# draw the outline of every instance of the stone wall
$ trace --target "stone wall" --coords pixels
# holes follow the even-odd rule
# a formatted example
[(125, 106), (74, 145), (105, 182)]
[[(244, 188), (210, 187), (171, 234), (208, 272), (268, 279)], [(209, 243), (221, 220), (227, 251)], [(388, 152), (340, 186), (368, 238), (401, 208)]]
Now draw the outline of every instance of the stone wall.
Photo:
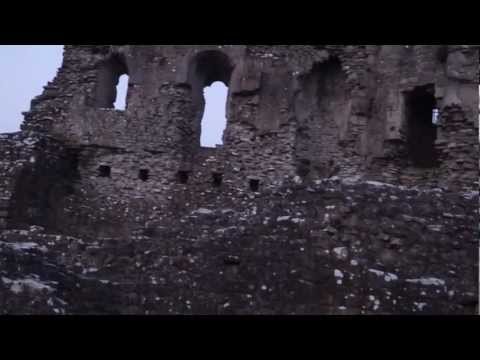
[[(478, 160), (478, 64), (478, 51), (472, 47), (464, 46), (429, 46), (425, 45), (404, 47), (394, 46), (383, 47), (375, 67), (382, 76), (378, 81), (378, 90), (374, 104), (374, 114), (369, 124), (372, 140), (369, 144), (371, 151), (371, 161), (373, 165), (369, 171), (372, 177), (392, 182), (412, 185), (421, 183), (425, 186), (476, 187), (478, 183), (478, 166), (472, 164)], [(438, 163), (434, 166), (415, 166), (412, 151), (408, 149), (409, 135), (409, 97), (423, 87), (432, 89), (432, 98), (438, 108), (440, 121), (436, 127), (436, 138), (431, 150), (435, 155)], [(452, 169), (456, 169), (456, 175), (451, 175)], [(385, 131), (378, 131), (382, 126)]]
[(478, 313), (478, 192), (451, 192), (438, 189), (424, 190), (401, 187), (375, 182), (360, 182), (336, 178), (309, 186), (289, 186), (269, 195), (246, 193), (232, 196), (220, 191), (206, 190), (194, 198), (195, 204), (188, 197), (176, 199), (179, 206), (163, 210), (140, 231), (113, 238), (100, 231), (89, 237), (74, 237), (46, 231), (38, 227), (0, 232), (0, 312), (7, 314), (335, 314), (396, 314), (429, 315)]
[[(32, 109), (26, 113), (22, 130), (47, 135), (78, 156), (78, 179), (72, 185), (75, 198), (71, 196), (66, 202), (87, 204), (94, 209), (115, 208), (122, 202), (126, 207), (140, 201), (167, 207), (171, 193), (187, 185), (193, 199), (200, 190), (198, 179), (210, 184), (214, 173), (221, 173), (222, 182), (221, 191), (245, 191), (255, 182), (260, 191), (271, 191), (287, 183), (307, 183), (337, 175), (342, 177), (353, 176), (411, 186), (473, 188), (478, 180), (478, 51), (473, 46), (431, 45), (338, 46), (334, 45), (300, 46), (65, 46), (63, 64), (54, 80), (46, 86), (43, 94), (32, 101)], [(204, 109), (203, 88), (215, 81), (221, 81), (228, 85), (227, 124), (222, 148), (208, 150), (200, 148), (200, 123)], [(439, 125), (427, 124), (434, 138), (428, 149), (417, 149), (409, 144), (424, 142), (413, 107), (419, 90), (430, 89), (433, 106), (439, 109)], [(118, 79), (123, 74), (130, 75), (126, 111), (112, 109)], [(414, 154), (430, 152), (435, 159), (431, 166), (416, 166)], [(208, 165), (199, 166), (198, 160), (206, 150), (216, 159)], [(110, 177), (100, 177), (98, 171), (101, 166), (110, 168)], [(114, 229), (119, 216), (111, 213), (111, 225)], [(149, 173), (145, 182), (139, 178), (141, 170)], [(184, 183), (178, 179), (186, 174), (190, 178)], [(77, 204), (69, 211), (80, 212)], [(87, 216), (98, 218), (94, 211)]]
[(73, 194), (78, 179), (77, 158), (74, 150), (66, 148), (53, 138), (35, 133), (22, 132), (13, 134), (1, 135), (0, 142), (2, 149), (0, 157), (0, 205), (1, 209), (0, 216), (0, 228), (23, 228), (32, 225), (40, 225), (55, 229), (61, 228), (61, 219), (65, 217), (63, 199)]
[[(471, 313), (478, 296), (478, 238), (478, 131), (478, 46), (453, 45), (181, 46), (65, 46), (63, 65), (41, 95), (34, 99), (19, 133), (0, 135), (0, 227), (3, 235), (24, 242), (45, 240), (53, 255), (38, 256), (35, 261), (58, 264), (57, 275), (86, 285), (86, 307), (78, 303), (63, 310), (69, 312), (107, 311), (98, 294), (118, 295), (114, 311), (162, 313), (192, 312), (209, 313), (400, 313), (404, 312)], [(200, 147), (201, 120), (205, 106), (202, 89), (218, 80), (228, 85), (227, 122), (223, 145), (209, 149)], [(79, 263), (94, 269), (108, 257), (114, 265), (99, 274), (91, 288), (77, 272)], [(127, 106), (124, 111), (113, 109), (119, 76), (129, 74)], [(123, 275), (138, 287), (101, 285)], [(17, 270), (0, 268), (11, 275), (0, 288), (17, 287)], [(161, 289), (147, 278), (160, 269), (163, 277)], [(0, 293), (5, 309), (22, 309), (12, 304)], [(80, 293), (66, 291), (59, 298), (75, 299)], [(152, 264), (149, 254), (154, 254), (161, 263)], [(135, 302), (123, 294), (134, 294)], [(434, 124), (434, 110), (439, 112)]]
[[(75, 145), (115, 147), (135, 151), (145, 148), (166, 154), (181, 167), (188, 166), (199, 150), (200, 122), (204, 107), (202, 88), (217, 80), (229, 84), (228, 125), (225, 134), (225, 151), (232, 178), (259, 177), (269, 184), (276, 183), (285, 176), (291, 177), (313, 160), (311, 176), (321, 178), (338, 167), (341, 174), (349, 175), (362, 173), (396, 182), (416, 182), (425, 174), (403, 180), (401, 173), (410, 167), (408, 160), (401, 162), (405, 138), (405, 94), (418, 86), (433, 85), (443, 121), (439, 128), (439, 152), (444, 140), (455, 144), (455, 135), (449, 132), (450, 106), (458, 106), (468, 121), (461, 127), (466, 132), (478, 123), (476, 94), (478, 53), (473, 46), (398, 45), (374, 46), (325, 46), (66, 46), (63, 66), (55, 80), (47, 86), (44, 94), (35, 100), (31, 111), (27, 113), (24, 128), (42, 130)], [(102, 108), (109, 102), (116, 80), (123, 73), (129, 73), (128, 109), (122, 112)], [(392, 170), (380, 171), (371, 164), (379, 161)], [(440, 176), (449, 177), (442, 170)]]

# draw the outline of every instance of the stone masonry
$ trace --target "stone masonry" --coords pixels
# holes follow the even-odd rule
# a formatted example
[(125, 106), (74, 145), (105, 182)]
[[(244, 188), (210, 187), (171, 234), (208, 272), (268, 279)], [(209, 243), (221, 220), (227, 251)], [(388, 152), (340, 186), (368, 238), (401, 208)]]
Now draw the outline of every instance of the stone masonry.
[[(33, 100), (19, 133), (0, 135), (0, 258), (0, 302), (5, 312), (36, 313), (398, 313), (472, 313), (478, 305), (479, 45), (217, 45), (122, 46), (102, 45), (66, 45), (61, 69), (40, 95)], [(207, 149), (200, 146), (201, 122), (205, 106), (203, 89), (218, 80), (228, 86), (227, 123), (222, 146)], [(128, 74), (127, 109), (114, 110), (118, 80)]]

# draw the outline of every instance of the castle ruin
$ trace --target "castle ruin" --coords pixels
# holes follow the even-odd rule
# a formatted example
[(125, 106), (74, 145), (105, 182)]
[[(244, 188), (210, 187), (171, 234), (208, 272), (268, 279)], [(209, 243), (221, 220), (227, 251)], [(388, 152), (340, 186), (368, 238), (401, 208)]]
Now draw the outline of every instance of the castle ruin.
[[(479, 137), (479, 47), (471, 45), (295, 45), (273, 46), (245, 45), (93, 46), (67, 45), (59, 73), (33, 101), (19, 133), (0, 135), (0, 240), (5, 261), (18, 261), (13, 244), (37, 243), (25, 256), (43, 269), (47, 258), (58, 266), (56, 275), (36, 274), (40, 276), (70, 276), (52, 283), (71, 283), (72, 289), (57, 290), (38, 292), (21, 291), (20, 296), (10, 290), (26, 276), (5, 267), (0, 292), (0, 301), (9, 312), (20, 312), (127, 313), (423, 313), (472, 313), (478, 304), (478, 227)], [(201, 123), (205, 105), (203, 89), (220, 80), (228, 87), (227, 122), (221, 147), (205, 148), (200, 145)], [(116, 87), (122, 75), (129, 75), (126, 110), (115, 110)], [(56, 292), (66, 305), (47, 306), (15, 298), (28, 295), (42, 304)], [(130, 285), (121, 285), (131, 275)]]

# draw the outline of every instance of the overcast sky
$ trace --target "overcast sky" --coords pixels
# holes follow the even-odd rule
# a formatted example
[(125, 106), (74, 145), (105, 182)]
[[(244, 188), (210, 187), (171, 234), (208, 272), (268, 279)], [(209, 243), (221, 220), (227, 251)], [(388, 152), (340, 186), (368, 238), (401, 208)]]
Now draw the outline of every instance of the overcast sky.
[[(29, 110), (31, 100), (42, 93), (44, 86), (55, 77), (57, 70), (61, 66), (63, 46), (51, 45), (0, 45), (0, 133), (19, 131), (20, 124), (23, 120), (22, 112)], [(202, 122), (202, 146), (214, 146), (221, 143), (221, 139), (225, 123), (225, 105), (227, 93), (227, 88), (221, 83), (216, 83), (205, 89), (205, 96), (207, 103), (204, 118)], [(125, 99), (126, 79), (122, 78), (119, 87), (117, 107), (122, 108), (122, 100)]]
[(45, 85), (54, 77), (58, 68), (61, 64), (63, 47), (59, 46), (0, 45), (0, 133), (18, 131), (20, 124), (24, 119), (20, 112), (27, 111), (30, 107), (30, 101), (36, 96), (41, 94)]

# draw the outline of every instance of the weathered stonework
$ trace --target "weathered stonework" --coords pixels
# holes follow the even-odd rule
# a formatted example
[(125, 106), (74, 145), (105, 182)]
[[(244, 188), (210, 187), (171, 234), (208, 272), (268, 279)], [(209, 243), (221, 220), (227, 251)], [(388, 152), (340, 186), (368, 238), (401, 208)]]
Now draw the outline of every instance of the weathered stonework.
[[(5, 246), (9, 241), (42, 243), (54, 256), (61, 272), (77, 272), (76, 262), (87, 268), (106, 266), (105, 257), (118, 255), (129, 245), (136, 256), (122, 264), (142, 272), (138, 290), (119, 288), (97, 290), (113, 294), (134, 293), (138, 298), (130, 305), (116, 302), (111, 312), (190, 313), (403, 313), (426, 309), (431, 313), (471, 313), (478, 302), (478, 156), (479, 46), (441, 45), (193, 46), (103, 46), (65, 46), (63, 63), (56, 77), (33, 102), (19, 133), (0, 135), (0, 228)], [(224, 144), (214, 149), (200, 147), (201, 121), (205, 105), (203, 88), (221, 80), (229, 87)], [(90, 304), (70, 303), (62, 308), (67, 312), (109, 312), (91, 289)], [(113, 110), (119, 76), (129, 74), (126, 111)], [(4, 309), (18, 313), (30, 310), (3, 293)], [(95, 279), (122, 282), (120, 268), (115, 266)], [(168, 284), (143, 287), (147, 275), (163, 278)], [(440, 301), (425, 283), (434, 277), (442, 295)], [(396, 303), (381, 308), (374, 299), (385, 296)], [(15, 285), (5, 274), (8, 283), (0, 284), (0, 294)], [(384, 288), (377, 276), (401, 285)], [(36, 252), (32, 254), (41, 263), (54, 261)], [(12, 261), (16, 249), (9, 248), (4, 261)], [(429, 302), (412, 298), (425, 292)], [(151, 297), (162, 305), (144, 305)], [(438, 110), (438, 123), (432, 123), (433, 110)], [(189, 298), (190, 308), (177, 298)], [(88, 251), (93, 245), (100, 257)], [(74, 299), (76, 292), (61, 295)], [(225, 263), (213, 260), (225, 256)], [(160, 258), (163, 265), (151, 265)]]

